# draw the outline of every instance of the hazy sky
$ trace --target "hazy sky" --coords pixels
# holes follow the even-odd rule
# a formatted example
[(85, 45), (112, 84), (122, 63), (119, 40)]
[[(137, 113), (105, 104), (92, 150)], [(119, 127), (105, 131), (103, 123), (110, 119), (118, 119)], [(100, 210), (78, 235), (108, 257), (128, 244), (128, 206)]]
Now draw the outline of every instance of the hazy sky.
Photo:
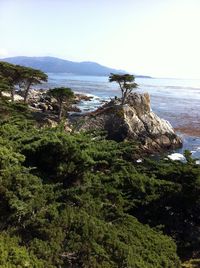
[(107, 66), (122, 69), (139, 74), (143, 74), (161, 77), (177, 77), (200, 78), (200, 0), (0, 0), (0, 57), (16, 56), (20, 55), (33, 56), (53, 56), (76, 61), (95, 61)]

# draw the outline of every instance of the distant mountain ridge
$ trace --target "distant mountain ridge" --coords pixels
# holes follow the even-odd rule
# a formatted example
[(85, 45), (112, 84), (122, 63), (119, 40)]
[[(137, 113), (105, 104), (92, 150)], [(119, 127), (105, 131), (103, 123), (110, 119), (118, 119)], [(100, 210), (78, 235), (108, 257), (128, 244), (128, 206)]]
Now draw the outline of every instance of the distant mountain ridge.
[[(114, 69), (115, 68), (110, 68), (99, 64), (99, 63), (87, 61), (81, 62), (75, 62), (62, 59), (54, 57), (36, 57), (16, 56), (18, 57), (13, 57), (5, 58), (1, 59), (1, 61), (5, 61), (14, 64), (21, 65), (34, 68), (39, 69), (47, 73), (70, 73), (80, 75), (87, 75), (106, 76), (110, 74), (111, 73), (126, 73), (126, 71)], [(136, 75), (136, 77), (148, 77), (150, 76)]]

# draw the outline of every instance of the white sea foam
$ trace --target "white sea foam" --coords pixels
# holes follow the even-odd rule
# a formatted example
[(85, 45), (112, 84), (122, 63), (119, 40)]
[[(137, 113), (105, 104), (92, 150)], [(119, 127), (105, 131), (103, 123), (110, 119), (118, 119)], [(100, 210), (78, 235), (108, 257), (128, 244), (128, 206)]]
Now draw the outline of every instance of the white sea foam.
[(176, 160), (180, 161), (185, 162), (186, 160), (184, 156), (185, 155), (183, 155), (179, 153), (173, 153), (170, 155), (168, 155), (168, 159), (169, 158), (174, 161)]

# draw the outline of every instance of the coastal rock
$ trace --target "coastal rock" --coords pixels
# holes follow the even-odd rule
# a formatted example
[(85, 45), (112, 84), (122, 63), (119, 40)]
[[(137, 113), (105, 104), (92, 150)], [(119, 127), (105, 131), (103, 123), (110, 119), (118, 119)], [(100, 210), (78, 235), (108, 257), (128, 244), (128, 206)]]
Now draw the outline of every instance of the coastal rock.
[(83, 95), (85, 94), (76, 93), (75, 96), (75, 102), (76, 100), (79, 104), (80, 101), (91, 101), (93, 98), (93, 96)]
[[(45, 118), (45, 120), (43, 120), (43, 127), (57, 128), (56, 127), (58, 126), (59, 122), (54, 119), (50, 118)], [(65, 132), (71, 133), (69, 132), (72, 132), (72, 129), (70, 124), (68, 120), (67, 119), (64, 123), (64, 127), (63, 125)]]
[[(49, 91), (40, 89), (42, 90), (31, 89), (29, 93), (28, 103), (30, 107), (35, 108), (37, 108), (43, 111), (44, 112), (49, 111), (54, 112), (58, 112), (59, 108), (59, 106), (57, 103), (56, 99), (48, 95), (48, 92)], [(74, 112), (79, 113), (82, 111), (74, 104), (78, 104), (82, 101), (91, 101), (93, 98), (93, 96), (89, 96), (82, 94), (77, 93), (75, 94), (75, 98), (73, 101), (67, 108), (68, 112)], [(25, 94), (23, 93), (25, 92), (21, 91), (18, 93), (22, 96)]]
[(79, 127), (78, 131), (99, 130), (104, 130), (107, 132), (108, 138), (118, 141), (129, 140), (134, 140), (140, 142), (140, 143), (144, 149), (149, 150), (153, 152), (157, 152), (162, 151), (168, 149), (172, 149), (177, 148), (182, 146), (182, 142), (180, 138), (176, 135), (172, 127), (169, 122), (165, 120), (160, 118), (151, 110), (150, 103), (150, 97), (148, 93), (141, 94), (135, 93), (130, 95), (126, 102), (126, 104), (122, 106), (119, 99), (112, 100), (94, 112), (89, 113), (78, 120), (82, 123), (76, 125), (80, 126)]

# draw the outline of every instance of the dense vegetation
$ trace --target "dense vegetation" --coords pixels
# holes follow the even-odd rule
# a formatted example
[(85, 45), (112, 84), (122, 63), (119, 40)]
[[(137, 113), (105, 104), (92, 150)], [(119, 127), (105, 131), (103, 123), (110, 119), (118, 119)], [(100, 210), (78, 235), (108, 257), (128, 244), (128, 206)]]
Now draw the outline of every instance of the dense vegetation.
[(138, 153), (134, 144), (126, 142), (120, 144), (110, 140), (97, 133), (65, 133), (62, 123), (55, 128), (40, 128), (36, 126), (34, 115), (25, 104), (12, 103), (1, 97), (0, 104), (0, 267), (25, 267), (58, 268), (71, 267), (75, 268), (88, 267), (108, 267), (153, 268), (160, 267), (177, 268), (181, 266), (180, 259), (198, 258), (199, 254), (200, 188), (200, 166), (195, 164), (188, 152), (184, 153), (187, 159), (186, 163), (165, 159), (157, 161), (147, 159), (140, 163), (136, 162)]

